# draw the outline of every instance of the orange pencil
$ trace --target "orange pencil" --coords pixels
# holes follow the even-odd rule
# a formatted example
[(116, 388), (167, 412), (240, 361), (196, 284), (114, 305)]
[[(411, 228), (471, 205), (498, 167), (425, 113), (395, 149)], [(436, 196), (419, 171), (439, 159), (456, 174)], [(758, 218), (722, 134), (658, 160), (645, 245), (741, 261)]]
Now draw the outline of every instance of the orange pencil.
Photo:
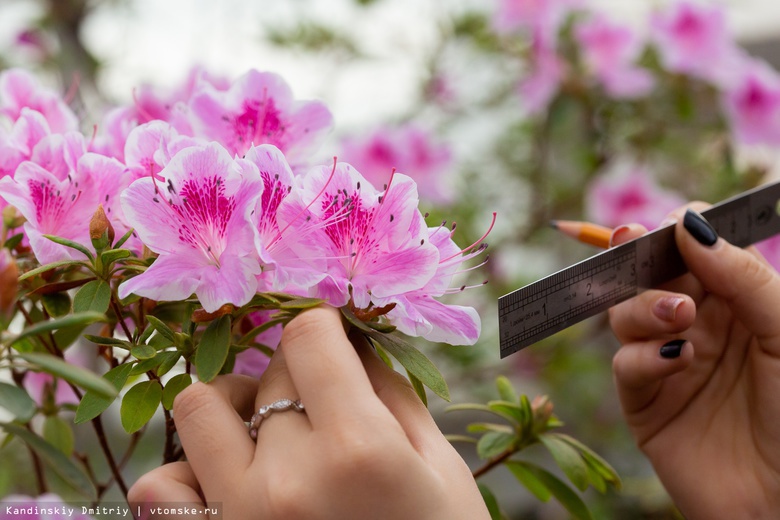
[(552, 227), (581, 242), (589, 244), (605, 249), (609, 247), (612, 230), (610, 228), (587, 222), (559, 220), (555, 220), (550, 222)]

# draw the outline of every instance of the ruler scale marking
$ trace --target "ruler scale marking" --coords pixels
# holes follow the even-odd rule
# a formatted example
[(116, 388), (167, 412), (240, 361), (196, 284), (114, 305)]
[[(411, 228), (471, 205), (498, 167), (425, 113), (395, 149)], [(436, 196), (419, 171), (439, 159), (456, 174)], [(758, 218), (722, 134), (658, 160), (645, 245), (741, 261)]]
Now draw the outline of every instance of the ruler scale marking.
[[(499, 329), (502, 358), (611, 307), (636, 295), (642, 290), (656, 287), (685, 273), (687, 269), (677, 248), (674, 237), (674, 225), (654, 231), (620, 246), (610, 249), (499, 298)], [(743, 247), (780, 233), (780, 182), (759, 187), (722, 202), (702, 212), (720, 236), (736, 246)]]

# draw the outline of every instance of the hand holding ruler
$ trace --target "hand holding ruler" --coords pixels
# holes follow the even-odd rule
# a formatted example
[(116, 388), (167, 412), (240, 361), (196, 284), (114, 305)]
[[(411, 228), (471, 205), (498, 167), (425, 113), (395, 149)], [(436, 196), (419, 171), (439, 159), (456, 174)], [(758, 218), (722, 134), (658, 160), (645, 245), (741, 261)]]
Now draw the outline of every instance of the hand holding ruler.
[[(676, 245), (673, 226), (667, 226), (648, 233), (636, 239), (601, 253), (499, 298), (499, 330), (501, 359), (511, 354), (634, 296), (644, 289), (654, 288), (687, 272), (687, 268)], [(732, 244), (744, 247), (780, 233), (780, 182), (753, 189), (717, 204), (701, 213), (722, 237)]]

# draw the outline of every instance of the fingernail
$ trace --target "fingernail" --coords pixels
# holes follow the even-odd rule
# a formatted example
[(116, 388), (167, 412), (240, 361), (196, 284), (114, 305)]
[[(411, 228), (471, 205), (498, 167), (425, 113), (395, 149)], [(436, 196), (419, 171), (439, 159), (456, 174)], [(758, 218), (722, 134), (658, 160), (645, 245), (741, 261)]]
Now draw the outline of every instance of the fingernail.
[(624, 234), (630, 230), (630, 226), (626, 225), (621, 225), (613, 230), (610, 239), (610, 246), (614, 246), (614, 245), (619, 243), (618, 238), (619, 236)]
[(652, 309), (655, 316), (664, 321), (672, 322), (675, 320), (678, 308), (684, 303), (685, 299), (678, 296), (666, 296), (668, 297), (663, 297), (656, 301)]
[(681, 339), (677, 339), (668, 342), (661, 347), (659, 351), (661, 357), (668, 359), (678, 358), (680, 355), (683, 347), (687, 340)]
[(706, 246), (711, 246), (715, 244), (718, 238), (717, 232), (714, 229), (704, 217), (698, 213), (690, 209), (688, 209), (685, 214), (683, 222), (685, 229), (700, 243)]

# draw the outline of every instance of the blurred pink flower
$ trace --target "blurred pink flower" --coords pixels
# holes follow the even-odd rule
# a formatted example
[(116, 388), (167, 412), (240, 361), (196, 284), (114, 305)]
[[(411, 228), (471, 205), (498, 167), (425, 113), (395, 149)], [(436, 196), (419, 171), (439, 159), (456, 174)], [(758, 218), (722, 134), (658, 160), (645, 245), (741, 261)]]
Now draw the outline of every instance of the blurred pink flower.
[(78, 120), (61, 96), (41, 85), (33, 75), (23, 69), (9, 69), (0, 73), (0, 112), (15, 122), (20, 116), (24, 108), (32, 109), (42, 114), (46, 120), (52, 132), (64, 132), (78, 129)]
[(432, 133), (414, 124), (407, 124), (399, 127), (379, 127), (370, 132), (346, 137), (342, 143), (342, 153), (340, 159), (353, 165), (370, 182), (375, 185), (382, 185), (394, 169), (411, 177), (415, 180), (421, 198), (437, 203), (446, 203), (452, 201), (454, 194), (453, 187), (446, 176), (452, 163), (452, 154), (450, 148), (436, 139)]
[(643, 49), (644, 42), (638, 33), (629, 27), (610, 20), (604, 15), (598, 14), (576, 25), (575, 36), (579, 43), (583, 59), (586, 65), (603, 85), (608, 94), (620, 98), (630, 98), (646, 95), (654, 86), (653, 78), (649, 71), (634, 65)]
[(655, 13), (651, 21), (651, 38), (655, 42), (663, 64), (669, 71), (689, 75), (721, 85), (728, 81), (734, 64), (740, 60), (741, 54), (728, 31), (724, 9), (717, 5), (708, 5), (687, 0), (677, 1), (670, 9)]
[(780, 271), (780, 236), (776, 236), (760, 242), (756, 244), (756, 248), (773, 267), (775, 270)]
[(583, 4), (583, 0), (500, 0), (498, 8), (493, 18), (493, 26), (500, 32), (506, 33), (521, 29), (541, 30), (546, 34), (553, 35), (567, 14), (573, 9)]
[(550, 102), (558, 92), (566, 71), (565, 65), (562, 59), (558, 56), (554, 46), (544, 37), (538, 34), (533, 43), (529, 72), (521, 80), (518, 86), (518, 91), (521, 103), (530, 115), (536, 115), (546, 110)]
[[(250, 348), (236, 355), (233, 373), (246, 375), (258, 378), (262, 375), (270, 362), (270, 358), (266, 354), (255, 348)], [(272, 349), (276, 349), (281, 339), (282, 333), (282, 327), (280, 323), (256, 335), (254, 342), (267, 346)], [(277, 311), (259, 311), (251, 313), (247, 316), (249, 324), (253, 327), (259, 326), (269, 322), (271, 316)]]
[(733, 85), (725, 91), (722, 101), (733, 133), (736, 140), (745, 144), (780, 144), (780, 74), (763, 61), (750, 59), (746, 61), (741, 69), (741, 73), (736, 74)]
[(629, 223), (639, 223), (650, 229), (656, 228), (669, 213), (686, 202), (683, 197), (672, 191), (661, 188), (644, 168), (637, 166), (626, 167), (622, 164), (611, 172), (598, 177), (591, 182), (587, 189), (585, 201), (587, 219), (602, 225), (613, 227)]
[(290, 88), (283, 78), (273, 73), (251, 70), (231, 85), (228, 90), (220, 90), (212, 85), (204, 84), (194, 93), (189, 103), (190, 114), (196, 136), (218, 141), (232, 154), (242, 155), (254, 145), (272, 144), (281, 150), (294, 170), (298, 167), (307, 165), (310, 153), (332, 128), (333, 118), (328, 109), (320, 101), (303, 101), (295, 99)]

